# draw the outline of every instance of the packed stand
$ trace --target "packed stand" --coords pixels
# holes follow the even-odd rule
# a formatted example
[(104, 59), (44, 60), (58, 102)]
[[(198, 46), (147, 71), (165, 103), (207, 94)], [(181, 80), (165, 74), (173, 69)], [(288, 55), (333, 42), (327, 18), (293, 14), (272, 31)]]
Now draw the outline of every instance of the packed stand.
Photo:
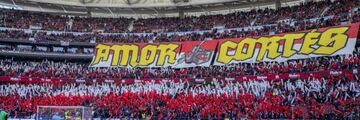
[(45, 13), (25, 11), (16, 10), (8, 9), (1, 9), (0, 11), (0, 15), (1, 15), (3, 19), (1, 23), (0, 22), (0, 27), (18, 28), (21, 29), (28, 29), (33, 26), (42, 27), (40, 28), (44, 30), (57, 31), (64, 31), (65, 29), (66, 23), (68, 19), (65, 17), (57, 15), (53, 15)]
[[(40, 62), (9, 59), (0, 59), (0, 77), (25, 78), (65, 79), (91, 81), (99, 79), (106, 80), (125, 80), (134, 79), (138, 80), (163, 79), (171, 80), (167, 82), (152, 82), (129, 84), (107, 83), (62, 83), (56, 82), (38, 83), (16, 82), (0, 82), (0, 108), (9, 112), (11, 118), (35, 118), (37, 105), (53, 106), (88, 106), (92, 108), (94, 118), (176, 119), (239, 119), (243, 118), (262, 119), (360, 119), (360, 84), (358, 70), (360, 63), (358, 47), (352, 55), (345, 55), (294, 60), (282, 62), (242, 63), (222, 66), (194, 67), (177, 69), (169, 67), (165, 68), (90, 68), (87, 64), (63, 61), (59, 62), (45, 60)], [(124, 18), (114, 19), (106, 18), (71, 18), (23, 11), (3, 10), (0, 13), (5, 18), (0, 20), (0, 27), (6, 27), (27, 29), (31, 26), (40, 26), (45, 30), (84, 32), (79, 34), (70, 33), (60, 34), (48, 34), (44, 32), (25, 32), (21, 30), (0, 30), (0, 38), (16, 38), (22, 40), (27, 40), (32, 37), (37, 41), (74, 41), (87, 42), (94, 39), (98, 42), (166, 42), (248, 37), (291, 32), (330, 26), (340, 25), (344, 22), (351, 23), (359, 22), (359, 11), (349, 14), (352, 9), (360, 4), (357, 0), (331, 1), (312, 2), (293, 7), (286, 7), (275, 10), (268, 9), (262, 10), (253, 10), (249, 12), (238, 12), (226, 15), (216, 15), (196, 17), (176, 18), (161, 18), (136, 20)], [(265, 25), (274, 23), (275, 25), (264, 26), (260, 29), (242, 30), (228, 30), (221, 32), (215, 30), (201, 34), (197, 32), (182, 35), (159, 33), (154, 31), (163, 31), (167, 32), (201, 30), (208, 30), (217, 25), (223, 25), (227, 28), (244, 27), (254, 25)], [(309, 76), (300, 78), (232, 81), (223, 80), (224, 77), (232, 78), (246, 76), (260, 76), (286, 74), (295, 74), (297, 73), (309, 73)], [(128, 31), (128, 24), (134, 22), (134, 32), (151, 32), (148, 34), (119, 34)], [(213, 82), (203, 82), (199, 84), (186, 81), (190, 79), (211, 79)], [(284, 22), (277, 22), (283, 19), (296, 19), (295, 25), (289, 25)], [(318, 19), (312, 22), (304, 20), (323, 16), (334, 16), (329, 19)], [(335, 74), (324, 75), (315, 73), (324, 71), (341, 72), (341, 75)], [(109, 34), (94, 32), (98, 30), (104, 30), (104, 32), (114, 32)], [(177, 82), (171, 81), (175, 79), (182, 79)], [(3, 50), (13, 50), (17, 48), (11, 48)], [(73, 21), (71, 25), (68, 21)]]
[(95, 32), (101, 30), (99, 31), (114, 33), (120, 33), (127, 32), (128, 30), (129, 25), (133, 19), (127, 18), (87, 18), (75, 17), (74, 19), (73, 17), (73, 22), (72, 27), (70, 31), (77, 32)]
[(31, 36), (32, 38), (33, 34), (31, 33), (25, 33), (25, 31), (19, 30), (3, 30), (5, 31), (0, 30), (0, 38), (3, 39), (14, 39), (24, 41), (28, 41)]
[(34, 118), (36, 113), (36, 106), (41, 105), (70, 106), (87, 106), (92, 107), (93, 118), (109, 118), (162, 119), (238, 119), (242, 118), (263, 119), (359, 119), (360, 93), (360, 83), (358, 78), (351, 80), (347, 79), (342, 76), (327, 76), (322, 78), (295, 79), (275, 80), (268, 81), (264, 80), (237, 81), (239, 82), (214, 81), (208, 84), (194, 84), (187, 82), (167, 82), (126, 85), (114, 84), (94, 84), (90, 85), (80, 84), (33, 84), (5, 83), (0, 86), (0, 107), (8, 111), (13, 118), (30, 118)]
[[(257, 36), (299, 31), (331, 26), (340, 25), (344, 22), (349, 23), (354, 23), (359, 22), (359, 11), (352, 12), (354, 9), (360, 6), (356, 0), (338, 0), (333, 2), (325, 1), (304, 3), (298, 6), (287, 7), (283, 7), (276, 10), (270, 9), (256, 10), (252, 10), (248, 12), (237, 12), (224, 15), (213, 15), (196, 17), (174, 18), (158, 18), (140, 19), (136, 20), (129, 18), (95, 18), (77, 17), (73, 18), (64, 16), (59, 16), (22, 11), (8, 10), (2, 10), (1, 16), (5, 18), (0, 22), (0, 26), (12, 28), (20, 28), (27, 29), (38, 24), (42, 26), (48, 26), (41, 29), (52, 31), (68, 31), (68, 33), (47, 34), (43, 31), (39, 32), (26, 33), (16, 32), (15, 37), (12, 32), (11, 35), (1, 35), (5, 38), (18, 38), (25, 39), (32, 37), (37, 41), (70, 41), (88, 42), (94, 40), (98, 42), (115, 42), (119, 43), (148, 42), (158, 42), (189, 41), (215, 39)], [(220, 32), (211, 29), (214, 27), (223, 25), (227, 28), (239, 28), (253, 26), (253, 25), (262, 26), (261, 28), (252, 28), (248, 30), (231, 30), (225, 29), (225, 32)], [(179, 35), (165, 32), (177, 32), (181, 31), (186, 32), (196, 30), (211, 30), (204, 33), (192, 32)], [(139, 33), (138, 34), (126, 33), (130, 24), (133, 24), (134, 27), (132, 32)], [(70, 32), (85, 32), (80, 34)], [(319, 18), (313, 21), (308, 19)], [(148, 34), (139, 34), (147, 31)], [(289, 21), (295, 23), (290, 25)], [(331, 17), (326, 19), (323, 17)], [(54, 19), (54, 22), (49, 21)]]
[(151, 42), (175, 42), (190, 41), (209, 40), (216, 39), (235, 38), (246, 37), (263, 36), (277, 34), (293, 32), (299, 31), (333, 26), (340, 25), (344, 22), (349, 23), (354, 23), (359, 22), (359, 11), (351, 17), (347, 16), (343, 16), (342, 18), (334, 17), (326, 20), (322, 19), (313, 22), (309, 21), (297, 21), (294, 26), (286, 24), (279, 24), (275, 25), (263, 26), (259, 28), (252, 28), (245, 30), (224, 30), (224, 32), (218, 32), (218, 30), (214, 30), (206, 32), (201, 33), (197, 32), (191, 32), (183, 34), (157, 33), (127, 33), (97, 33), (99, 32), (91, 33), (56, 33), (36, 32), (26, 33), (20, 30), (10, 30), (0, 31), (1, 38), (12, 39), (29, 40), (29, 38), (34, 38), (34, 40), (39, 42), (46, 41), (55, 41), (78, 42), (92, 42), (90, 41), (113, 43), (128, 43)]
[(48, 34), (45, 32), (37, 32), (35, 35), (34, 39), (39, 42), (44, 41), (58, 41), (75, 42), (91, 42), (89, 41), (94, 40), (94, 36), (91, 34), (80, 34), (66, 33), (62, 33), (58, 34), (52, 33)]

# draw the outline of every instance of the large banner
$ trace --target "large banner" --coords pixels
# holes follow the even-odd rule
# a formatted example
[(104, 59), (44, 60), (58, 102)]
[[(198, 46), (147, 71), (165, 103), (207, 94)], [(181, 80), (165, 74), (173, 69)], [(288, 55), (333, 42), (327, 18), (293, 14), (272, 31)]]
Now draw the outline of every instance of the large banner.
[(268, 61), (276, 61), (281, 62), (293, 59), (300, 59), (323, 56), (332, 56), (346, 54), (352, 54), (357, 40), (359, 27), (359, 23), (353, 24), (311, 30), (293, 33), (281, 34), (277, 35), (248, 38), (239, 38), (219, 40), (180, 42), (150, 43), (109, 44), (97, 44), (94, 57), (90, 67), (166, 67), (181, 68), (199, 66), (222, 65), (237, 63), (252, 63)]

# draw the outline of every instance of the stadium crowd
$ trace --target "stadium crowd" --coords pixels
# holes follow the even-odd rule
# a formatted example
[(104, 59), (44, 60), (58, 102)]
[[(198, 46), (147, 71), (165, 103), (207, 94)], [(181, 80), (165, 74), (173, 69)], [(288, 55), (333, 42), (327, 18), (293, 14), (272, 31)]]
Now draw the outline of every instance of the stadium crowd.
[[(169, 68), (90, 68), (85, 64), (80, 63), (45, 61), (41, 62), (19, 61), (8, 59), (2, 59), (0, 63), (0, 74), (14, 78), (21, 77), (53, 78), (66, 79), (82, 79), (86, 81), (97, 79), (148, 79), (149, 81), (131, 84), (107, 83), (103, 82), (87, 84), (83, 83), (76, 83), (41, 82), (37, 83), (9, 81), (2, 81), (0, 87), (0, 107), (10, 112), (10, 117), (34, 116), (37, 105), (74, 106), (89, 106), (93, 108), (93, 118), (131, 118), (172, 119), (223, 119), (227, 118), (232, 119), (243, 118), (292, 119), (296, 118), (309, 119), (355, 119), (360, 117), (359, 113), (360, 93), (358, 67), (360, 63), (358, 57), (360, 51), (356, 50), (353, 55), (312, 58), (279, 63), (275, 62), (266, 62), (250, 64), (246, 63), (222, 66), (196, 67), (179, 69)], [(266, 79), (228, 80), (220, 78), (227, 77), (240, 77), (244, 75), (253, 75), (258, 76), (283, 73), (295, 74), (300, 73), (311, 73), (304, 77), (280, 79)], [(212, 82), (205, 81), (200, 83), (185, 81), (191, 78), (211, 78)], [(171, 81), (155, 82), (149, 79), (163, 78)], [(327, 71), (338, 72), (333, 74), (321, 74), (320, 71)], [(181, 81), (172, 81), (172, 80), (180, 77)]]
[(60, 86), (52, 84), (4, 84), (0, 85), (0, 96), (1, 102), (0, 107), (4, 108), (10, 112), (10, 117), (29, 116), (35, 116), (36, 105), (77, 106), (81, 105), (92, 107), (92, 113), (94, 118), (106, 118), (167, 119), (238, 119), (242, 118), (263, 119), (359, 119), (360, 90), (358, 78), (350, 80), (338, 75), (335, 80), (327, 77), (319, 78), (274, 80), (270, 81), (262, 80), (257, 81), (253, 80), (238, 82), (214, 81), (208, 84), (194, 84), (187, 82), (163, 82), (158, 84), (152, 83), (127, 85), (107, 84), (94, 84), (90, 85), (80, 84), (65, 84)]
[[(238, 119), (242, 118), (265, 119), (360, 119), (360, 84), (358, 71), (360, 63), (360, 48), (356, 48), (352, 55), (328, 56), (280, 62), (243, 63), (221, 66), (199, 67), (193, 67), (177, 69), (169, 67), (165, 68), (91, 68), (88, 63), (45, 60), (41, 61), (8, 59), (0, 58), (0, 108), (9, 112), (11, 117), (35, 117), (37, 105), (70, 106), (88, 106), (92, 108), (92, 117), (97, 118), (175, 119)], [(70, 17), (33, 12), (1, 9), (0, 14), (0, 28), (0, 38), (21, 40), (26, 41), (32, 38), (39, 42), (45, 41), (88, 42), (95, 40), (99, 42), (116, 42), (123, 43), (146, 42), (170, 42), (204, 40), (260, 36), (292, 32), (339, 25), (360, 22), (360, 9), (352, 11), (360, 5), (359, 0), (324, 0), (326, 1), (304, 3), (300, 5), (275, 9), (252, 10), (248, 12), (238, 12), (225, 15), (215, 15), (179, 18), (155, 18), (151, 19), (113, 18), (100, 18)], [(263, 76), (287, 74), (292, 75), (301, 73), (305, 76), (293, 78), (279, 78), (230, 80), (225, 78), (234, 78), (248, 76)], [(11, 79), (32, 78), (69, 80), (72, 82), (37, 82), (3, 81), (3, 76)], [(146, 80), (143, 82), (134, 82), (133, 84), (107, 83), (103, 80)], [(33, 48), (23, 50), (15, 48), (4, 48), (0, 51), (16, 50), (21, 51), (39, 51)], [(82, 83), (77, 83), (77, 80), (88, 81), (102, 80), (102, 82)], [(193, 82), (188, 79), (207, 79), (201, 82)], [(217, 26), (225, 26), (225, 31), (213, 28)], [(151, 81), (151, 79), (160, 79), (168, 81), (157, 82)], [(40, 26), (41, 30), (27, 30), (35, 28)], [(129, 30), (129, 25), (133, 25), (133, 30)], [(321, 74), (326, 72), (332, 72), (335, 74)], [(66, 32), (48, 32), (50, 31), (68, 31)], [(203, 32), (197, 30), (209, 30)]]
[[(243, 37), (248, 37), (283, 33), (299, 31), (331, 26), (340, 25), (346, 23), (352, 23), (359, 22), (359, 10), (354, 10), (360, 7), (358, 0), (339, 0), (333, 1), (327, 0), (325, 1), (304, 3), (297, 6), (287, 7), (283, 7), (276, 10), (268, 9), (253, 10), (248, 12), (238, 12), (225, 15), (213, 15), (196, 17), (174, 18), (163, 18), (141, 19), (136, 20), (128, 18), (82, 18), (78, 17), (74, 18), (70, 18), (63, 16), (59, 16), (42, 13), (37, 13), (24, 11), (6, 10), (2, 10), (0, 14), (4, 19), (0, 24), (0, 26), (10, 28), (20, 28), (20, 30), (0, 30), (0, 36), (3, 38), (14, 38), (23, 40), (27, 40), (31, 37), (38, 41), (69, 41), (88, 42), (92, 40), (99, 42), (114, 42), (123, 43), (146, 42), (162, 42), (185, 41), (190, 41), (210, 39), (217, 39)], [(28, 29), (32, 26), (35, 26), (40, 24), (42, 31), (33, 30), (32, 32), (24, 32), (24, 29)], [(221, 32), (213, 28), (217, 26), (225, 26), (225, 31)], [(133, 31), (126, 30), (132, 22), (134, 27)], [(258, 26), (260, 27), (246, 29), (243, 27)], [(186, 32), (182, 34), (170, 33), (167, 32)], [(55, 30), (61, 32), (55, 33), (47, 33)], [(208, 30), (204, 32), (200, 32), (196, 30)], [(72, 26), (71, 29), (66, 29), (68, 26)], [(65, 33), (61, 31), (67, 31), (71, 33)], [(244, 28), (242, 29), (232, 29), (234, 28)], [(79, 33), (72, 33), (70, 32), (81, 32)], [(99, 30), (106, 33), (99, 32)]]

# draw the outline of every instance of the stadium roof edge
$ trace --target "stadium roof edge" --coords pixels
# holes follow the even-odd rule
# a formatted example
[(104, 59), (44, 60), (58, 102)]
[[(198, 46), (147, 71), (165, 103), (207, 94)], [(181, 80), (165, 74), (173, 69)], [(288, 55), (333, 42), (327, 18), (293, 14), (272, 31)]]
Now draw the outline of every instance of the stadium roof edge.
[[(104, 5), (107, 3), (82, 3), (78, 0), (0, 0), (0, 3), (18, 6), (23, 10), (54, 13), (61, 14), (74, 14), (75, 16), (84, 15), (94, 17), (125, 17), (142, 18), (165, 17), (179, 17), (181, 12), (186, 16), (212, 15), (213, 14), (224, 14), (231, 13), (237, 11), (245, 11), (253, 9), (275, 8), (275, 0), (221, 0), (223, 1), (215, 0), (205, 0), (209, 2), (205, 3), (203, 2), (204, 0), (200, 0), (201, 2), (192, 2), (196, 0), (191, 0), (187, 3), (168, 3), (172, 6), (168, 6), (166, 3), (148, 4), (139, 3), (139, 5), (135, 4), (131, 4), (121, 3), (109, 5)], [(297, 4), (306, 0), (280, 0), (282, 6), (291, 6), (291, 4)], [(174, 0), (145, 0), (148, 1), (176, 1)], [(105, 1), (103, 0), (80, 0), (83, 1)], [(135, 0), (138, 1), (143, 1), (141, 0)]]

